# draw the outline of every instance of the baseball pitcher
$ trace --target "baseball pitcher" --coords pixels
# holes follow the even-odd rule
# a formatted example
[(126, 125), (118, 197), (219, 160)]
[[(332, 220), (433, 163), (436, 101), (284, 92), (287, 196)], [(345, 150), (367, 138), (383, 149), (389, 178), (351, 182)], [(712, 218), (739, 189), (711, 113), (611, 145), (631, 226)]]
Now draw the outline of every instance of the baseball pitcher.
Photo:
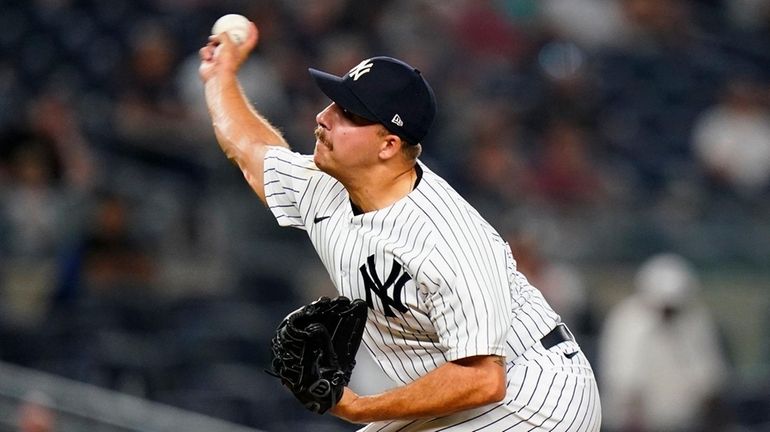
[[(273, 371), (308, 409), (366, 425), (362, 431), (598, 431), (600, 427), (600, 400), (592, 369), (573, 336), (537, 290), (518, 272), (509, 245), (450, 185), (420, 161), (421, 144), (436, 115), (436, 98), (426, 79), (414, 67), (391, 57), (373, 57), (362, 61), (341, 77), (311, 69), (310, 76), (331, 102), (317, 114), (313, 156), (292, 152), (280, 133), (245, 99), (235, 74), (258, 42), (258, 28), (251, 22), (248, 39), (236, 46), (225, 33), (212, 36), (200, 53), (200, 75), (217, 140), (226, 156), (237, 164), (249, 185), (269, 208), (279, 224), (305, 230), (340, 294), (340, 299), (321, 299), (287, 316), (273, 338)], [(346, 387), (352, 369), (351, 358), (359, 342), (398, 386), (381, 394), (359, 395)]]

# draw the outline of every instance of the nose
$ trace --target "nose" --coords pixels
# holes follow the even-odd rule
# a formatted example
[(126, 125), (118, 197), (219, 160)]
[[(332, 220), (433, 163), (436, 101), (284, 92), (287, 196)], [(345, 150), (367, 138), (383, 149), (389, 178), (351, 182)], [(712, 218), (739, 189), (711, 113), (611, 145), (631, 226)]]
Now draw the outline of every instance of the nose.
[(318, 125), (325, 129), (329, 129), (329, 114), (332, 109), (334, 104), (332, 103), (316, 115), (316, 121)]

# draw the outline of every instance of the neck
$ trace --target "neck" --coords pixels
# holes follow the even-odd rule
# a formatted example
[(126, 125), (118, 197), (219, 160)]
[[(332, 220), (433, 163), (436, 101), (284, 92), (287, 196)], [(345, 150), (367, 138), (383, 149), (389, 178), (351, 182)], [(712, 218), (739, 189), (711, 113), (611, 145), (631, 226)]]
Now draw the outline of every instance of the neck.
[(414, 166), (410, 166), (398, 171), (392, 171), (379, 175), (360, 176), (355, 181), (347, 182), (343, 182), (349, 194), (351, 200), (361, 211), (366, 212), (378, 210), (389, 206), (401, 199), (410, 193), (414, 187), (417, 176)]

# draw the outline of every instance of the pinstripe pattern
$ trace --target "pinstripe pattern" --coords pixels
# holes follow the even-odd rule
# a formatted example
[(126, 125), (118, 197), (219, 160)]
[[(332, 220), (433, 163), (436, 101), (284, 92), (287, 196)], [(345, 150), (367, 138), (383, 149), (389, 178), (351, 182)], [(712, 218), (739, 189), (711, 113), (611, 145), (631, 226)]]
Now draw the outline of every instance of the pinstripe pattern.
[[(365, 431), (440, 431), (599, 430), (599, 400), (591, 369), (582, 353), (568, 359), (560, 352), (545, 351), (538, 341), (561, 320), (540, 294), (517, 270), (509, 247), (494, 229), (442, 179), (420, 164), (422, 177), (417, 187), (406, 197), (381, 210), (354, 215), (347, 192), (337, 180), (319, 171), (310, 158), (276, 147), (266, 154), (264, 183), (268, 204), (279, 224), (305, 230), (340, 294), (371, 301), (363, 344), (390, 378), (405, 385), (448, 361), (476, 355), (503, 355), (510, 360), (508, 395), (503, 402), (437, 419), (408, 422), (386, 422), (369, 425)], [(574, 342), (559, 344), (575, 351), (579, 349)]]

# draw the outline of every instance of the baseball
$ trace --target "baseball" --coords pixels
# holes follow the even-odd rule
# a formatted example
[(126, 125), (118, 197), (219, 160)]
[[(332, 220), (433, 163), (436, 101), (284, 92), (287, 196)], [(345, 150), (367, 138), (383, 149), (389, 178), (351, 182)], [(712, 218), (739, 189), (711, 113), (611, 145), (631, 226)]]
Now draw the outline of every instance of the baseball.
[(211, 33), (213, 36), (227, 31), (229, 37), (235, 44), (239, 45), (243, 43), (248, 36), (249, 30), (249, 21), (245, 16), (237, 14), (227, 14), (217, 19), (212, 28)]

